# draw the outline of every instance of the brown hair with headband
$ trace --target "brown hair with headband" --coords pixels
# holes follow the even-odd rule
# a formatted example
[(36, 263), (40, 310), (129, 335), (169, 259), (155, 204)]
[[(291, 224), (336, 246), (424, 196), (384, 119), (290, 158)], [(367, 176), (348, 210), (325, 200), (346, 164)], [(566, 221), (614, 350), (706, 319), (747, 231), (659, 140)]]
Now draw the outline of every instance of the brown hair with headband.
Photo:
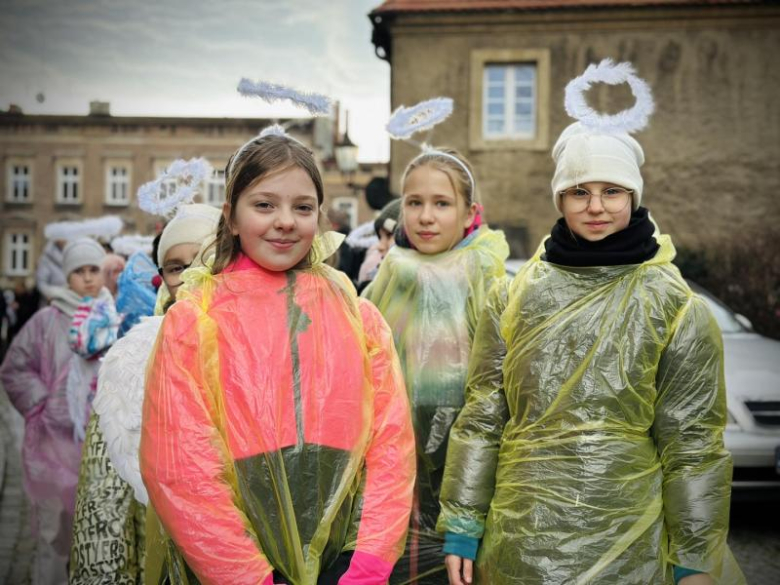
[(319, 207), (324, 202), (324, 191), (323, 182), (312, 151), (295, 139), (277, 134), (254, 139), (243, 146), (230, 158), (225, 169), (226, 185), (225, 197), (227, 217), (224, 212), (218, 224), (214, 245), (215, 255), (212, 273), (217, 274), (221, 272), (238, 257), (241, 250), (239, 238), (232, 233), (232, 225), (235, 219), (236, 205), (242, 193), (269, 175), (295, 167), (302, 169), (309, 175), (316, 189)]

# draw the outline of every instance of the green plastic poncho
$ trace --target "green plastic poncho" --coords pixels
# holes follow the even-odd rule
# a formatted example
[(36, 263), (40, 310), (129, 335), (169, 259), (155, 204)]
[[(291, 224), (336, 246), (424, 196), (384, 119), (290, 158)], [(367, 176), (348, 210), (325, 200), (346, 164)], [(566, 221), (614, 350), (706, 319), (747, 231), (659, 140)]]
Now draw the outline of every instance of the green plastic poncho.
[(443, 541), (434, 530), (439, 511), (438, 500), (450, 428), (463, 405), (468, 361), (476, 325), (484, 307), (487, 293), (494, 281), (505, 278), (505, 260), (509, 253), (504, 234), (483, 226), (471, 234), (452, 250), (435, 255), (425, 255), (411, 249), (394, 246), (383, 261), (376, 278), (362, 294), (378, 307), (391, 328), (403, 371), (411, 406), (416, 440), (417, 464), (417, 483), (409, 537), (404, 555), (397, 565), (390, 583), (406, 583), (416, 577), (427, 583), (447, 582), (441, 549)]
[(481, 539), (476, 565), (476, 583), (505, 584), (672, 583), (672, 564), (712, 574), (717, 583), (732, 585), (745, 582), (726, 545), (729, 517), (731, 459), (722, 442), (726, 409), (721, 334), (703, 299), (694, 295), (671, 262), (676, 252), (668, 236), (655, 236), (661, 248), (653, 259), (638, 265), (574, 268), (542, 261), (543, 245), (515, 278), (509, 290), (493, 289), (477, 333), (469, 373), (467, 403), (452, 430), (442, 493), (439, 530)]

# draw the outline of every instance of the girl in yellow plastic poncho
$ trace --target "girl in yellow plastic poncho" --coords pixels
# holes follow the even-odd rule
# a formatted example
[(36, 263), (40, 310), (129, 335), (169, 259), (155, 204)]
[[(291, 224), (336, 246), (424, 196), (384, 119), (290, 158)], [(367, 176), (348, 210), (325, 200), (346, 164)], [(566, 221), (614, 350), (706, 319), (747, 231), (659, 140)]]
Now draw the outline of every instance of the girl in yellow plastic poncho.
[(411, 402), (417, 446), (417, 484), (415, 490), (415, 505), (407, 548), (391, 579), (391, 583), (447, 583), (441, 551), (442, 539), (434, 530), (439, 511), (438, 500), (450, 427), (463, 404), (467, 364), (475, 327), (491, 284), (505, 275), (504, 263), (509, 251), (503, 233), (493, 231), (481, 223), (472, 172), (467, 161), (454, 150), (433, 150), (424, 152), (409, 164), (404, 175), (401, 219), (403, 228), (398, 237), (398, 243), (386, 256), (375, 279), (363, 294), (380, 309), (390, 325), (400, 357)]
[(217, 233), (213, 268), (190, 269), (176, 303), (167, 312), (147, 380), (140, 457), (141, 473), (153, 508), (170, 539), (161, 567), (159, 549), (148, 549), (146, 582), (186, 583), (383, 584), (404, 547), (414, 478), (413, 437), (407, 398), (389, 330), (374, 306), (357, 298), (347, 277), (322, 263), (325, 245), (315, 238), (324, 189), (312, 152), (285, 134), (263, 133), (233, 155), (226, 169), (226, 202)]
[[(552, 183), (554, 203), (563, 216), (509, 287), (492, 289), (487, 311), (480, 320), (471, 359), (466, 404), (452, 431), (442, 494), (438, 528), (446, 533), (447, 565), (452, 583), (472, 582), (472, 559), (476, 559), (474, 583), (539, 585), (602, 583), (659, 584), (676, 582), (681, 585), (745, 583), (726, 545), (729, 516), (731, 459), (722, 442), (726, 408), (720, 331), (704, 301), (692, 292), (672, 262), (676, 252), (668, 235), (659, 235), (641, 203), (643, 150), (627, 132), (594, 127), (582, 120), (565, 129), (552, 151), (557, 167)], [(639, 83), (628, 64), (619, 65), (633, 83)], [(615, 69), (603, 62), (595, 72)]]

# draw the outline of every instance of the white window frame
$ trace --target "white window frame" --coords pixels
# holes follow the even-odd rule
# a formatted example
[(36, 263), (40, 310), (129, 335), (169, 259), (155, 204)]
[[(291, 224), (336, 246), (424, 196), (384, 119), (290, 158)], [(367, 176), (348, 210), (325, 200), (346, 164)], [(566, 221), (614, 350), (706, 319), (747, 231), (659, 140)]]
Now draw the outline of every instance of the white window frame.
[(4, 272), (6, 276), (27, 276), (31, 274), (32, 269), (33, 236), (28, 230), (7, 230), (4, 235)]
[[(33, 165), (31, 160), (15, 158), (7, 160), (6, 169), (6, 175), (7, 179), (5, 200), (9, 203), (31, 203), (33, 198)], [(26, 174), (19, 175), (16, 170), (21, 167), (26, 168)], [(22, 186), (24, 187), (19, 189), (24, 191), (24, 195), (20, 197), (17, 189)]]
[[(127, 206), (130, 204), (131, 194), (130, 188), (132, 173), (132, 163), (128, 161), (107, 160), (105, 164), (105, 204), (111, 206)], [(117, 175), (113, 172), (121, 168), (125, 173), (122, 175)], [(121, 196), (117, 197), (119, 191)]]
[[(520, 150), (543, 151), (549, 150), (550, 114), (550, 49), (476, 49), (471, 51), (470, 59), (469, 126), (469, 150), (475, 151), (496, 150)], [(515, 75), (513, 65), (533, 65), (535, 70), (531, 112), (533, 119), (533, 132), (515, 132), (514, 127), (516, 97), (515, 90)], [(488, 115), (489, 93), (490, 85), (487, 80), (489, 66), (506, 66), (511, 73), (505, 77), (504, 94), (500, 101), (504, 106), (504, 126), (501, 132), (487, 132), (489, 120)]]
[[(535, 62), (529, 63), (487, 63), (483, 68), (483, 136), (484, 140), (517, 139), (532, 139), (536, 134), (537, 67)], [(490, 70), (500, 69), (503, 74), (503, 80), (499, 83), (490, 80)], [(530, 118), (530, 131), (517, 130), (516, 126), (521, 119), (526, 122)], [(517, 114), (517, 106), (530, 104), (530, 115)], [(518, 97), (515, 92), (521, 88), (530, 88), (531, 93), (530, 97)], [(520, 68), (531, 72), (530, 83), (520, 78)], [(502, 128), (499, 132), (490, 130), (491, 122), (502, 122)], [(502, 111), (500, 115), (490, 114), (490, 108), (493, 104), (501, 107)], [(490, 89), (501, 88), (503, 94), (499, 97), (490, 97)]]
[(332, 203), (332, 207), (336, 210), (346, 212), (350, 221), (350, 229), (355, 229), (358, 224), (358, 200), (354, 197), (349, 197), (344, 196), (335, 198)]
[[(154, 167), (154, 176), (151, 180), (155, 180), (161, 176), (170, 166), (174, 162), (173, 158), (169, 160), (156, 160)], [(165, 194), (166, 197), (175, 191), (176, 187), (176, 181), (172, 179), (168, 179), (162, 184), (163, 190), (167, 191)]]
[(226, 188), (225, 179), (224, 164), (222, 168), (214, 167), (211, 175), (205, 180), (204, 197), (204, 202), (215, 207), (221, 208), (225, 200), (225, 192)]
[[(56, 166), (56, 191), (55, 200), (58, 205), (80, 205), (84, 199), (83, 194), (83, 165), (81, 160), (58, 160)], [(75, 192), (75, 197), (65, 197), (66, 188), (68, 192)], [(68, 171), (75, 170), (75, 175), (71, 175)]]

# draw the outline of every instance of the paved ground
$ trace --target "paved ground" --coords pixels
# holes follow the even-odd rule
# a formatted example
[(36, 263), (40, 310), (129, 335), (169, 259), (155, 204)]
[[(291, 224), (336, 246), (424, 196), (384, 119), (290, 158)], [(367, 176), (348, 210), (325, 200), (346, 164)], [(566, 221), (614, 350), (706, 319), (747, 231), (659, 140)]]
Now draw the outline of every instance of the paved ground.
[(732, 507), (729, 544), (745, 575), (749, 585), (780, 585), (780, 502), (771, 504), (760, 502), (735, 502)]

